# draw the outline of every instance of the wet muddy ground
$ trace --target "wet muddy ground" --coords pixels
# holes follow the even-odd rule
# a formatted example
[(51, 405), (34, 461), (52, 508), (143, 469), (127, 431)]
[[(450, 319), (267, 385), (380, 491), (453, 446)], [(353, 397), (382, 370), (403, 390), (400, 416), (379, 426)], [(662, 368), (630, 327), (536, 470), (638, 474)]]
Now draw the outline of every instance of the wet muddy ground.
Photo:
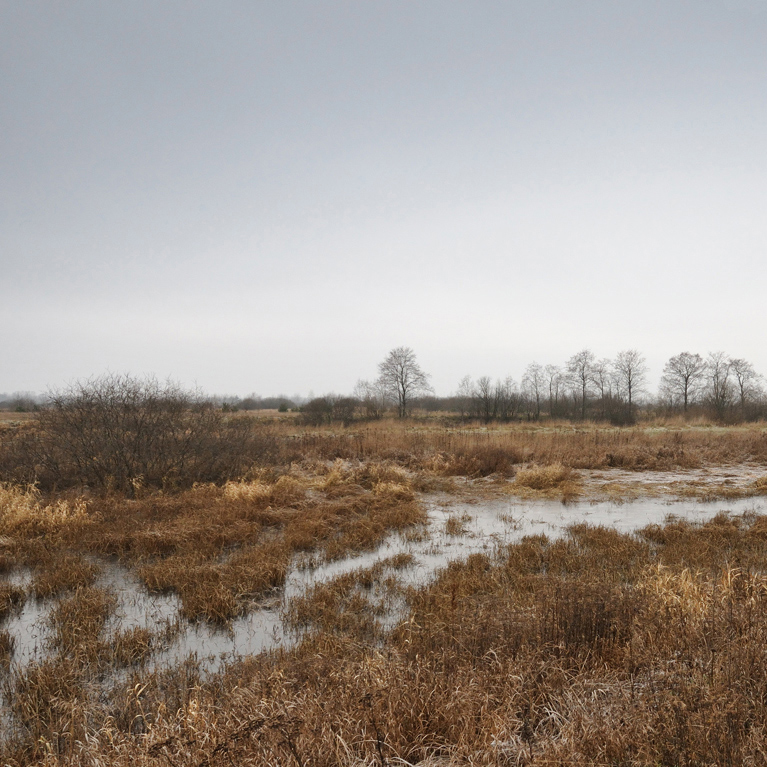
[[(645, 497), (625, 502), (591, 500), (565, 504), (558, 500), (519, 500), (509, 496), (481, 499), (443, 495), (423, 498), (428, 511), (428, 525), (389, 537), (374, 551), (314, 566), (310, 559), (295, 559), (284, 586), (271, 599), (223, 627), (201, 621), (189, 622), (180, 617), (181, 602), (175, 594), (150, 594), (130, 571), (115, 561), (100, 561), (101, 574), (95, 586), (107, 589), (117, 597), (117, 604), (105, 632), (108, 637), (135, 627), (147, 628), (159, 640), (147, 663), (150, 668), (170, 667), (192, 656), (207, 671), (217, 671), (223, 664), (273, 648), (290, 646), (302, 634), (284, 620), (293, 599), (303, 596), (314, 586), (402, 555), (409, 555), (406, 566), (397, 568), (395, 575), (403, 586), (423, 586), (451, 561), (463, 559), (478, 551), (492, 555), (498, 548), (528, 535), (543, 534), (551, 538), (565, 535), (569, 526), (582, 523), (607, 526), (626, 533), (673, 516), (700, 523), (722, 512), (735, 514), (767, 512), (767, 501), (760, 498), (729, 499), (703, 503), (693, 500), (674, 500), (669, 497)], [(50, 615), (57, 602), (29, 597), (21, 610), (5, 619), (3, 627), (13, 639), (14, 647), (9, 673), (16, 674), (29, 664), (43, 660), (51, 653)], [(30, 571), (12, 571), (5, 579), (27, 590), (31, 577)], [(378, 621), (389, 626), (396, 622), (399, 610), (396, 601), (388, 614), (378, 615)]]

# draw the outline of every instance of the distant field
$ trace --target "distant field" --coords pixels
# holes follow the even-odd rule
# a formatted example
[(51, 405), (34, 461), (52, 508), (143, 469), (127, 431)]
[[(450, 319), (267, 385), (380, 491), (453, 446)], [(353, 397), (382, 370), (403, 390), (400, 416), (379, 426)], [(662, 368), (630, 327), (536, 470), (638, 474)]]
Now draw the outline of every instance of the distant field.
[(0, 423), (9, 423), (24, 422), (36, 419), (36, 414), (31, 412), (18, 412), (0, 411)]

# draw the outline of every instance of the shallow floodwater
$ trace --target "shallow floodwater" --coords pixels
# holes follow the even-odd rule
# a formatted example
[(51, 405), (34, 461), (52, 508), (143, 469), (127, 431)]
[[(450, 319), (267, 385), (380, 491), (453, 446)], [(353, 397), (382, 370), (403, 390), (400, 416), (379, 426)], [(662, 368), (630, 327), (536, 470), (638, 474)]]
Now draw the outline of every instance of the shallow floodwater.
[[(179, 617), (180, 600), (172, 595), (150, 595), (127, 569), (113, 562), (100, 562), (103, 571), (96, 585), (111, 589), (118, 598), (117, 608), (106, 629), (111, 634), (142, 626), (167, 637), (149, 661), (149, 667), (166, 667), (192, 656), (208, 671), (214, 671), (229, 661), (296, 642), (297, 632), (286, 630), (280, 614), (290, 600), (305, 593), (308, 588), (348, 572), (368, 567), (398, 554), (411, 554), (414, 563), (398, 573), (402, 583), (415, 586), (425, 584), (450, 561), (463, 559), (476, 552), (492, 553), (500, 546), (533, 534), (544, 534), (551, 538), (563, 535), (571, 524), (605, 525), (625, 533), (652, 523), (660, 523), (670, 516), (700, 523), (724, 511), (734, 514), (767, 512), (767, 504), (758, 498), (706, 502), (678, 501), (649, 498), (618, 504), (610, 502), (563, 504), (557, 501), (525, 501), (509, 498), (467, 503), (446, 497), (425, 499), (429, 520), (426, 528), (389, 536), (377, 550), (313, 567), (306, 567), (306, 561), (296, 560), (280, 597), (267, 607), (261, 607), (233, 621), (230, 627), (220, 628), (203, 622), (189, 623)], [(43, 660), (48, 653), (48, 618), (54, 602), (29, 598), (19, 614), (7, 618), (3, 626), (15, 640), (12, 670), (19, 671), (30, 662)], [(29, 572), (17, 572), (10, 579), (25, 587), (31, 578)]]

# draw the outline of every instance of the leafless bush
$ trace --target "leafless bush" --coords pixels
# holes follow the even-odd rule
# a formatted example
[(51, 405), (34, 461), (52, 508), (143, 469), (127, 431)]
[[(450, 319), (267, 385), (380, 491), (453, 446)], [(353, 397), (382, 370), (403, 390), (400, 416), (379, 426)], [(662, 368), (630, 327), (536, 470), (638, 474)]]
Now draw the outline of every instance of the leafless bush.
[(12, 479), (35, 479), (43, 488), (83, 485), (133, 492), (141, 486), (167, 487), (186, 486), (202, 481), (222, 481), (244, 475), (255, 459), (263, 458), (269, 447), (269, 441), (250, 420), (227, 417), (193, 394), (170, 382), (163, 384), (152, 378), (140, 379), (125, 375), (109, 375), (77, 383), (65, 390), (52, 393), (35, 429), (18, 436), (10, 449), (15, 459)]

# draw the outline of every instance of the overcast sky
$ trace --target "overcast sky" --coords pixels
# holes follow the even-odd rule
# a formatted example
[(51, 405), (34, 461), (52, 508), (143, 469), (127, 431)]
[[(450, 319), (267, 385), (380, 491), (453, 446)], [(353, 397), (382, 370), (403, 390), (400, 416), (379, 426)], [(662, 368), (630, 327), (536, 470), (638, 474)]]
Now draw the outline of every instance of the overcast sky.
[(767, 375), (767, 0), (553, 1), (417, 0), (146, 2), (0, 0), (0, 391), (44, 390), (107, 371), (157, 375), (211, 392), (243, 394), (350, 392), (358, 378), (375, 378), (377, 364), (393, 346), (412, 346), (440, 394), (449, 394), (465, 374), (520, 377), (529, 361), (560, 364), (586, 346), (602, 358), (633, 347), (647, 355), (654, 387), (666, 359), (676, 353), (720, 350), (749, 359)]

